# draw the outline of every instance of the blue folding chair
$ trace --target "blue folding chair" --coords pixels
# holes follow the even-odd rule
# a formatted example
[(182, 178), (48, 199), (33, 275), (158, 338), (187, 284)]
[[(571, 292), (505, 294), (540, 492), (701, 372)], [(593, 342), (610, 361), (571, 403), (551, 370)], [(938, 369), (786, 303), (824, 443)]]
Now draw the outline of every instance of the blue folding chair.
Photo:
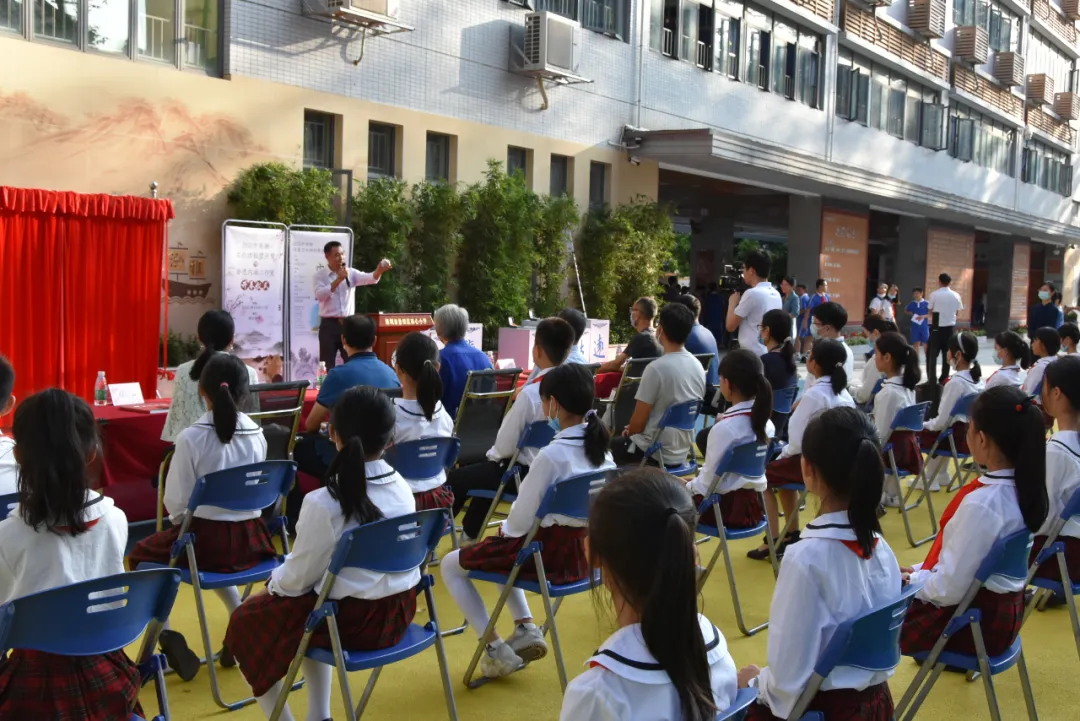
[[(0, 657), (5, 657), (10, 650), (29, 650), (65, 656), (92, 656), (118, 651), (133, 643), (156, 619), (158, 630), (170, 613), (179, 587), (181, 573), (177, 570), (155, 570), (113, 575), (60, 587), (22, 597), (0, 606)], [(152, 631), (143, 638), (138, 665), (143, 686), (153, 678), (160, 713), (152, 721), (166, 721), (170, 716), (164, 673), (164, 655), (152, 653), (159, 634)], [(144, 721), (133, 714), (130, 721)]]
[[(974, 680), (976, 673), (982, 676), (992, 721), (1002, 721), (992, 678), (1017, 664), (1029, 718), (1033, 721), (1038, 719), (1019, 634), (1005, 653), (992, 657), (987, 656), (981, 625), (981, 610), (970, 607), (976, 595), (992, 575), (1020, 581), (1027, 579), (1029, 554), (1032, 544), (1032, 535), (1024, 529), (997, 541), (981, 564), (971, 585), (963, 597), (947, 626), (930, 652), (915, 653), (912, 657), (921, 663), (921, 667), (896, 708), (895, 718), (901, 721), (913, 719), (946, 665), (968, 670), (968, 680)], [(969, 624), (972, 632), (976, 654), (970, 655), (943, 650), (948, 641)]]
[(19, 504), (19, 494), (17, 493), (0, 495), (0, 520), (6, 519)]
[[(1025, 610), (1025, 622), (1035, 608), (1043, 609), (1052, 596), (1064, 597), (1069, 611), (1078, 655), (1080, 657), (1080, 617), (1077, 612), (1076, 595), (1080, 594), (1080, 578), (1074, 581), (1069, 575), (1065, 552), (1065, 544), (1059, 538), (1065, 524), (1070, 520), (1080, 521), (1080, 488), (1073, 493), (1059, 517), (1054, 523), (1043, 547), (1038, 554), (1028, 573), (1028, 585), (1034, 586), (1038, 589)], [(1061, 582), (1035, 577), (1036, 573), (1041, 566), (1055, 557), (1060, 572)]]
[[(425, 562), (440, 541), (446, 525), (451, 519), (447, 509), (432, 509), (362, 525), (344, 534), (339, 540), (324, 577), (318, 599), (306, 622), (305, 631), (285, 678), (283, 689), (296, 688), (293, 684), (305, 657), (336, 668), (347, 721), (357, 721), (362, 715), (384, 666), (412, 657), (435, 646), (448, 714), (452, 721), (458, 718), (442, 639), (439, 629), (433, 589), (434, 577), (425, 573)], [(371, 651), (350, 650), (343, 648), (338, 625), (336, 602), (330, 600), (330, 595), (341, 571), (350, 567), (378, 573), (407, 573), (419, 569), (420, 580), (416, 590), (423, 591), (429, 619), (423, 626), (416, 623), (410, 625), (401, 641), (389, 648)], [(349, 672), (373, 671), (354, 711), (348, 677)], [(332, 650), (309, 648), (311, 637), (324, 620), (328, 627)], [(277, 699), (270, 721), (278, 721), (287, 702), (287, 689)]]
[[(188, 567), (181, 570), (181, 580), (193, 587), (205, 654), (201, 662), (207, 665), (213, 699), (223, 709), (236, 710), (255, 701), (254, 697), (231, 703), (223, 701), (218, 682), (202, 591), (245, 585), (245, 599), (254, 583), (266, 581), (282, 561), (283, 556), (266, 560), (246, 570), (233, 573), (202, 572), (197, 569), (195, 546), (197, 539), (189, 530), (194, 511), (203, 505), (238, 512), (262, 510), (283, 501), (295, 480), (296, 464), (291, 461), (267, 461), (211, 473), (197, 481), (182, 522), (178, 539), (173, 546), (168, 565), (148, 562), (139, 565), (139, 569), (175, 568), (181, 556), (186, 553)], [(284, 518), (278, 516), (271, 524), (271, 532), (280, 532), (284, 551), (288, 553), (289, 547)]]
[[(906, 407), (898, 411), (892, 422), (889, 440), (884, 445), (882, 449), (888, 460), (885, 470), (885, 475), (895, 477), (899, 487), (901, 478), (913, 475), (917, 476), (917, 483), (911, 485), (901, 498), (900, 511), (904, 522), (907, 539), (912, 547), (917, 547), (934, 539), (938, 531), (937, 519), (932, 503), (929, 485), (924, 468), (916, 474), (907, 469), (899, 469), (896, 462), (892, 437), (899, 432), (910, 432), (917, 433), (923, 430), (925, 415), (930, 404), (925, 402)], [(924, 499), (926, 500), (932, 532), (927, 537), (916, 540), (913, 534), (908, 512), (919, 506)], [(921, 481), (922, 488), (919, 498), (909, 505), (909, 499), (918, 486)]]
[[(698, 580), (698, 591), (702, 590), (720, 555), (724, 556), (728, 580), (739, 629), (745, 636), (752, 636), (768, 626), (768, 621), (749, 630), (744, 621), (729, 550), (728, 542), (752, 537), (765, 531), (774, 573), (779, 573), (774, 541), (768, 530), (768, 520), (764, 515), (761, 521), (752, 527), (743, 529), (729, 529), (724, 526), (720, 508), (721, 496), (716, 490), (725, 475), (730, 474), (752, 478), (764, 476), (767, 457), (767, 445), (758, 443), (747, 443), (728, 449), (718, 465), (706, 496), (699, 509), (699, 514), (703, 514), (711, 507), (715, 515), (716, 527), (699, 522), (696, 531), (710, 538), (717, 538), (719, 542), (707, 566), (700, 574)], [(764, 506), (763, 494), (759, 494)]]
[[(452, 468), (456, 462), (461, 446), (460, 440), (455, 437), (432, 437), (392, 445), (386, 450), (383, 459), (407, 481), (425, 481), (436, 477)], [(458, 540), (451, 523), (444, 534), (449, 534), (454, 548), (458, 548)]]
[[(542, 556), (542, 543), (533, 541), (544, 519), (554, 514), (583, 521), (587, 519), (592, 495), (600, 490), (607, 482), (608, 470), (579, 475), (559, 481), (549, 487), (537, 511), (533, 525), (526, 537), (509, 574), (477, 571), (470, 571), (467, 576), (473, 580), (489, 582), (502, 585), (503, 589), (493, 610), (487, 627), (479, 638), (484, 639), (492, 636), (511, 589), (516, 588), (542, 595), (547, 620), (540, 630), (545, 637), (550, 630), (561, 688), (565, 691), (567, 679), (555, 618), (563, 599), (567, 596), (589, 591), (594, 583), (599, 583), (599, 576), (561, 585), (553, 584), (546, 580)], [(485, 649), (485, 642), (480, 640), (464, 676), (464, 683), (470, 688), (476, 688), (487, 682), (487, 676), (472, 680), (473, 673)], [(523, 566), (530, 558), (534, 560), (538, 581), (522, 580), (518, 578)], [(551, 598), (557, 599), (553, 606)]]
[[(958, 452), (956, 444), (953, 429), (954, 424), (970, 416), (971, 408), (979, 394), (973, 393), (960, 398), (949, 412), (945, 428), (938, 436), (930, 448), (921, 448), (927, 455), (928, 460), (937, 457), (948, 457), (953, 459), (954, 472), (945, 488), (949, 492), (963, 485), (967, 469), (963, 468), (962, 462), (971, 459), (970, 454)], [(942, 447), (947, 440), (948, 450)]]
[(510, 461), (500, 480), (498, 487), (494, 492), (482, 489), (470, 490), (467, 495), (470, 498), (479, 498), (490, 499), (491, 503), (481, 527), (481, 532), (492, 525), (491, 519), (499, 503), (503, 500), (513, 502), (516, 498), (516, 494), (505, 493), (505, 489), (511, 478), (515, 480), (515, 489), (520, 482), (520, 467), (518, 460), (523, 449), (528, 448), (543, 449), (553, 440), (555, 433), (547, 421), (543, 420), (534, 422), (526, 426), (519, 439), (518, 444)]
[(640, 464), (642, 468), (651, 457), (655, 456), (660, 464), (670, 474), (678, 476), (688, 475), (696, 471), (697, 467), (696, 458), (693, 453), (693, 442), (691, 441), (691, 452), (682, 463), (674, 466), (666, 466), (663, 461), (663, 447), (660, 439), (664, 430), (671, 430), (688, 433), (692, 438), (701, 409), (701, 401), (696, 399), (670, 405), (664, 412), (660, 420), (653, 440), (644, 453)]
[(756, 687), (738, 689), (736, 697), (732, 704), (718, 715), (715, 721), (741, 721), (745, 715), (746, 711), (754, 702), (758, 696), (758, 691)]

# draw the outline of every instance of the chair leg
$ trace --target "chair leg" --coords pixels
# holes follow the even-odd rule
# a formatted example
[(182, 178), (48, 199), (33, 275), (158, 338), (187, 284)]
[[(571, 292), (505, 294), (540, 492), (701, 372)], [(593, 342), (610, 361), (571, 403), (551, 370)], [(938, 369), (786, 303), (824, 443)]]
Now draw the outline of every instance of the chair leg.
[(698, 575), (697, 584), (697, 590), (700, 595), (704, 586), (712, 572), (715, 565), (720, 556), (724, 551), (723, 546), (718, 543), (707, 565)]
[[(747, 628), (743, 616), (732, 564), (726, 537), (723, 531), (722, 522), (718, 517), (720, 535), (718, 547), (723, 549), (724, 563), (727, 575), (738, 627), (745, 636), (750, 637), (768, 627), (768, 621), (753, 628)], [(719, 515), (718, 504), (714, 510)]]
[(164, 490), (165, 478), (159, 467), (157, 490), (156, 519), (156, 531), (160, 532), (163, 528), (164, 510)]
[(426, 599), (430, 621), (437, 634), (435, 641), (435, 645), (447, 709), (451, 721), (458, 721), (458, 717), (446, 655), (442, 634), (438, 632), (440, 628), (437, 615), (431, 581), (426, 586), (424, 591)]
[[(357, 706), (356, 706), (354, 715), (348, 721), (359, 721), (373, 692), (375, 686), (381, 673), (383, 667), (378, 667), (373, 670), (365, 687), (365, 689)], [(351, 703), (347, 701), (346, 704)]]
[(1001, 721), (1001, 716), (990, 670), (980, 622), (971, 623), (971, 628), (980, 671), (983, 678), (983, 682), (992, 721)]
[(1078, 656), (1080, 656), (1080, 616), (1078, 616), (1077, 606), (1075, 597), (1072, 591), (1072, 582), (1069, 576), (1064, 554), (1058, 554), (1058, 560), (1060, 572), (1063, 583), (1063, 589), (1067, 605), (1070, 615)]
[[(782, 530), (779, 538), (782, 540), (786, 538), (791, 529), (794, 518), (790, 517), (786, 522)], [(800, 491), (797, 501), (798, 506), (801, 507), (805, 503), (808, 491), (805, 488)], [(767, 529), (766, 535), (769, 536), (771, 535)], [(775, 556), (775, 550), (772, 555)]]
[(538, 580), (540, 587), (552, 641), (556, 664), (562, 691), (564, 694), (567, 684), (567, 676), (555, 619), (555, 610), (552, 605), (549, 589), (544, 571), (542, 558), (540, 552), (536, 551), (533, 555), (538, 576)]
[[(912, 681), (895, 707), (895, 715), (897, 719), (902, 719), (917, 692), (920, 692), (916, 703), (912, 706), (909, 718), (914, 716), (915, 712), (929, 691), (940, 672), (935, 665), (940, 665), (942, 671), (945, 665), (936, 663), (949, 639), (943, 634), (935, 643), (926, 659), (924, 660)], [(933, 670), (933, 678), (927, 681), (927, 677)], [(923, 686), (927, 686), (924, 691)]]
[[(906, 716), (901, 717), (901, 707), (897, 707), (895, 718), (905, 721), (913, 721), (918, 711), (945, 668), (945, 664), (938, 663), (930, 670), (925, 661), (923, 666), (905, 693), (903, 701), (917, 688), (918, 692), (914, 699)], [(918, 684), (921, 678), (925, 678), (925, 682), (918, 688)], [(930, 678), (926, 678), (928, 672)]]
[[(485, 516), (480, 530), (481, 536), (489, 526), (493, 514), (499, 503), (509, 479), (508, 473), (504, 472), (498, 487)], [(516, 488), (520, 487), (520, 475), (516, 465), (512, 465), (511, 467), (515, 481)], [(476, 499), (474, 498), (468, 502), (473, 503)], [(517, 455), (515, 453), (514, 460), (516, 461)]]
[[(351, 692), (343, 649), (340, 638), (339, 629), (335, 615), (332, 614), (326, 617), (333, 655), (335, 660), (335, 667), (341, 693), (347, 721), (356, 721), (361, 711), (359, 707), (354, 713), (353, 709)], [(377, 668), (372, 672), (372, 679), (376, 679), (381, 669)], [(369, 694), (370, 687), (374, 685), (373, 681), (369, 683), (369, 688), (365, 690), (365, 697)]]
[(487, 639), (492, 635), (496, 628), (498, 619), (507, 600), (510, 592), (520, 572), (521, 566), (516, 565), (509, 576), (492, 612), (487, 627), (481, 635), (475, 651), (464, 676), (464, 684), (472, 690), (486, 683), (489, 679), (483, 676), (473, 680), (473, 674), (486, 647)]
[[(904, 524), (907, 538), (911, 547), (917, 547), (931, 541), (936, 537), (938, 530), (936, 515), (933, 508), (928, 478), (925, 474), (925, 465), (916, 478), (916, 483), (911, 486), (901, 500), (900, 509)], [(927, 503), (927, 507), (930, 519), (931, 531), (930, 536), (915, 540), (908, 512), (919, 506), (924, 498)], [(893, 451), (890, 450), (888, 456), (893, 475), (899, 485), (900, 477)], [(920, 495), (914, 503), (909, 505), (908, 499), (920, 484), (921, 486)]]
[(1018, 668), (1019, 674), (1028, 714), (1029, 721), (1037, 721), (1038, 717), (1025, 658), (1022, 648), (1018, 660)]

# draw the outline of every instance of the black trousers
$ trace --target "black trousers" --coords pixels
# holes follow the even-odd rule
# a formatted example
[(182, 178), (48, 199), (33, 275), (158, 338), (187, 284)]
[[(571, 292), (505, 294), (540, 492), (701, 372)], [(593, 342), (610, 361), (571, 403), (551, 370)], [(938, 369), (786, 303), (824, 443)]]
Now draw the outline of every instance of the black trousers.
[(710, 427), (701, 429), (697, 434), (695, 440), (697, 447), (703, 455), (706, 453), (708, 442), (709, 432), (713, 429)]
[[(483, 522), (491, 505), (491, 501), (483, 498), (468, 498), (468, 492), (472, 490), (481, 490), (496, 491), (502, 476), (509, 464), (509, 459), (496, 462), (488, 460), (454, 469), (448, 474), (447, 481), (453, 490), (454, 498), (453, 515), (457, 516), (468, 501), (468, 508), (462, 520), (463, 533), (471, 538), (478, 539), (483, 531)], [(511, 477), (503, 493), (517, 494), (517, 483)], [(529, 470), (527, 466), (521, 466), (519, 475), (523, 481)]]
[(347, 358), (341, 341), (342, 329), (341, 318), (330, 318), (324, 317), (320, 319), (319, 334), (319, 360), (326, 364), (327, 370), (333, 369), (337, 363), (337, 359), (340, 354), (343, 363)]
[[(629, 437), (617, 436), (610, 443), (610, 448), (615, 464), (620, 467), (636, 466), (640, 465), (644, 453)], [(654, 455), (648, 459), (646, 465), (659, 467), (659, 463)]]
[[(954, 331), (954, 325), (944, 327), (936, 327), (931, 330), (926, 356), (927, 382), (932, 383), (942, 383), (949, 377), (950, 369), (947, 360), (948, 345)], [(942, 374), (939, 378), (936, 372), (937, 358), (940, 353), (942, 361)]]

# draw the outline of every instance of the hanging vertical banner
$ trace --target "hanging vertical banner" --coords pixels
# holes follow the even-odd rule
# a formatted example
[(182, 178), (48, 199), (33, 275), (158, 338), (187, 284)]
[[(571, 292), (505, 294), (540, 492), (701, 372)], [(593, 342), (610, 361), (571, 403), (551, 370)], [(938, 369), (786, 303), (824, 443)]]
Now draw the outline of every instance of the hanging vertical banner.
[(828, 292), (831, 300), (843, 306), (848, 311), (848, 325), (860, 325), (864, 317), (866, 306), (866, 291), (869, 221), (869, 215), (825, 209), (822, 214), (820, 269), (821, 275), (828, 283)]
[(942, 273), (947, 273), (952, 278), (951, 287), (960, 297), (964, 305), (963, 309), (957, 313), (957, 322), (970, 322), (974, 272), (975, 232), (942, 228), (930, 227), (927, 232), (926, 289), (937, 289), (939, 285), (938, 276)]
[(1031, 250), (1029, 242), (1024, 241), (1016, 241), (1013, 246), (1011, 291), (1009, 321), (1019, 324), (1027, 324), (1029, 286), (1029, 270)]
[(268, 224), (261, 227), (233, 226), (228, 220), (223, 226), (222, 273), (222, 307), (233, 316), (235, 330), (233, 353), (258, 372), (260, 382), (274, 382), (284, 380), (284, 365), (286, 274), (286, 226)]
[(293, 226), (289, 228), (288, 257), (289, 278), (288, 287), (289, 343), (289, 359), (287, 376), (290, 381), (307, 380), (314, 384), (317, 375), (319, 360), (318, 332), (320, 320), (318, 302), (315, 296), (314, 285), (316, 273), (329, 273), (323, 249), (326, 243), (336, 241), (342, 243), (346, 258), (352, 258), (353, 234), (348, 228), (328, 228), (324, 230), (302, 230), (296, 229), (308, 226)]

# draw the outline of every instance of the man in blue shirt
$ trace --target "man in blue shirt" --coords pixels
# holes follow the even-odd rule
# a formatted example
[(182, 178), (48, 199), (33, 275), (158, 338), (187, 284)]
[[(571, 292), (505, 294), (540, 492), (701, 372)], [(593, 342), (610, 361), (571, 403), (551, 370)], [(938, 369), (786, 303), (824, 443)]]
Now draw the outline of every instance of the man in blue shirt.
[(1028, 338), (1034, 338), (1035, 331), (1042, 327), (1057, 328), (1059, 308), (1053, 303), (1053, 296), (1055, 289), (1053, 283), (1047, 282), (1042, 284), (1038, 292), (1039, 302), (1031, 307), (1028, 314)]
[(445, 347), (440, 351), (440, 363), (439, 372), (443, 386), (442, 405), (449, 415), (455, 418), (462, 399), (469, 372), (492, 369), (491, 361), (481, 349), (473, 347), (465, 339), (468, 330), (469, 320), (468, 311), (452, 303), (438, 308), (434, 315), (435, 332)]
[(718, 360), (718, 345), (713, 333), (699, 323), (701, 308), (700, 302), (694, 295), (685, 294), (678, 297), (675, 301), (687, 307), (694, 315), (695, 321), (689, 336), (684, 345), (685, 349), (693, 355), (711, 354), (713, 357), (706, 372), (706, 397), (710, 399), (709, 388), (714, 388), (719, 385)]

